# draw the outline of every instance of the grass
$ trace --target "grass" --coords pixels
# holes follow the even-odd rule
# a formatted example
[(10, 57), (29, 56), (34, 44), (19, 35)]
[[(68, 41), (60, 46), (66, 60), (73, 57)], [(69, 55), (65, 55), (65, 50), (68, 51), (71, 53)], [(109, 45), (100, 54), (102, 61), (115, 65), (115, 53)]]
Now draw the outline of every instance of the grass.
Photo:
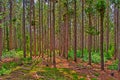
[(31, 62), (31, 58), (22, 58), (18, 61), (10, 62), (3, 63), (1, 67), (0, 68), (0, 76), (7, 74), (10, 74), (13, 70), (15, 68), (18, 66), (20, 66), (22, 64), (27, 65)]
[[(78, 74), (74, 71), (69, 69), (63, 68), (42, 68), (41, 70), (37, 71), (37, 73), (38, 75), (43, 77), (43, 80), (79, 80)], [(41, 80), (42, 80), (42, 79), (41, 78)]]

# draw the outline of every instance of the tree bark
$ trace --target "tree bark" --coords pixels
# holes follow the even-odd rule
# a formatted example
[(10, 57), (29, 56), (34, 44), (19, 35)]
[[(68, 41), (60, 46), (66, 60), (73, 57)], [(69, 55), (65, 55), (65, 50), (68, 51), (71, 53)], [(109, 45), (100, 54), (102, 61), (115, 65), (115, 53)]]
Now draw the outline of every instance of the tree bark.
[(23, 0), (23, 50), (24, 58), (26, 58), (26, 39), (25, 32), (26, 34), (25, 29), (25, 0)]
[(74, 0), (74, 61), (77, 62), (77, 28), (76, 23), (77, 25), (76, 16), (76, 0)]
[(103, 42), (104, 38), (103, 40), (104, 37), (103, 36), (104, 32), (103, 34), (104, 30), (103, 32), (103, 26), (104, 14), (101, 14), (100, 19), (101, 23), (100, 34), (100, 47), (101, 59), (101, 70), (104, 70), (104, 60), (103, 47)]
[[(2, 30), (1, 26), (2, 22), (2, 19), (0, 19), (0, 60), (1, 62), (2, 52)], [(0, 14), (2, 11), (2, 1), (0, 1)]]
[(10, 27), (9, 34), (9, 49), (12, 50), (13, 46), (12, 42), (13, 42), (12, 36), (13, 38), (12, 34), (13, 36), (12, 32), (13, 34), (12, 29), (12, 6), (13, 6), (12, 2), (13, 4), (12, 0), (9, 0), (10, 6), (10, 12), (9, 16), (10, 18), (10, 25), (9, 29)]
[(83, 40), (81, 40), (82, 46), (82, 56), (81, 57), (85, 56), (83, 55), (84, 51), (84, 0), (82, 0), (82, 35), (81, 39)]

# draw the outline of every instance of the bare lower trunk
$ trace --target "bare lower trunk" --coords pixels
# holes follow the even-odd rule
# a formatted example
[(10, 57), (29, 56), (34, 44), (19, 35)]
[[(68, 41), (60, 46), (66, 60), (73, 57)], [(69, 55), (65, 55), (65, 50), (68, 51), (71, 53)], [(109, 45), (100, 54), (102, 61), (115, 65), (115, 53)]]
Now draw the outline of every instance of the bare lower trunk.
[(104, 19), (102, 15), (101, 16), (101, 21), (100, 19), (101, 23), (100, 34), (100, 47), (101, 59), (101, 70), (104, 70), (104, 60), (103, 47), (103, 19)]
[(0, 60), (1, 62), (2, 50), (2, 28), (0, 28)]

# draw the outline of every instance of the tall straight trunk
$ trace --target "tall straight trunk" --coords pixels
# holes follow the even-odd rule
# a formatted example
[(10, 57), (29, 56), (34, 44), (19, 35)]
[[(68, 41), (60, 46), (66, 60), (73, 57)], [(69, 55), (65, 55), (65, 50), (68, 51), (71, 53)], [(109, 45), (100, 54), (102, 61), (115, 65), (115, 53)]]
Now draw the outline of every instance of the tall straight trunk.
[(106, 25), (107, 29), (106, 34), (106, 51), (108, 54), (109, 44), (109, 0), (107, 0), (107, 20)]
[(82, 47), (82, 56), (81, 57), (85, 56), (83, 55), (84, 51), (84, 0), (82, 0), (82, 35), (81, 39)]
[[(2, 53), (2, 29), (0, 25), (0, 61), (1, 61)], [(2, 23), (0, 19), (0, 24)], [(1, 2), (0, 1), (0, 3), (1, 3)], [(1, 11), (0, 10), (0, 12), (1, 12)]]
[(65, 46), (66, 50), (65, 48), (66, 57), (68, 60), (68, 24), (69, 26), (68, 18), (68, 14), (65, 16), (66, 20), (66, 28), (65, 26), (66, 30), (66, 43), (65, 41), (66, 47)]
[(59, 10), (59, 56), (60, 56), (62, 51), (61, 48), (62, 44), (61, 33), (61, 1), (59, 0), (59, 8), (58, 6)]
[[(3, 37), (3, 49), (6, 49), (6, 24), (4, 24)], [(4, 14), (6, 11), (6, 7), (4, 5), (4, 9), (3, 7), (4, 10)], [(4, 17), (3, 22), (5, 22), (6, 18), (7, 17)]]
[(23, 0), (23, 30), (22, 28), (23, 32), (23, 50), (24, 58), (26, 58), (26, 42), (25, 29), (25, 0)]
[(66, 19), (65, 14), (63, 17), (64, 21), (63, 30), (63, 42), (64, 44), (65, 43), (64, 45), (63, 43), (63, 56), (65, 58), (66, 46)]
[(103, 27), (104, 15), (105, 14), (101, 14), (100, 19), (101, 23), (100, 32), (100, 47), (101, 59), (101, 70), (104, 70), (104, 60), (103, 47), (103, 39), (104, 41), (103, 37), (104, 39), (103, 34), (104, 34)]
[(51, 15), (52, 11), (52, 4), (50, 0), (50, 61), (52, 61), (52, 47), (53, 49), (52, 44), (52, 13)]
[(117, 42), (117, 35), (116, 37), (117, 33), (117, 28), (116, 24), (117, 22), (116, 17), (117, 19), (116, 15), (118, 14), (116, 14), (117, 10), (115, 6), (114, 7), (114, 59), (116, 59), (117, 55), (117, 46), (116, 48)]
[(41, 5), (41, 0), (39, 0), (39, 41), (38, 39), (39, 43), (38, 45), (39, 49), (38, 47), (39, 55), (40, 57), (41, 51), (41, 9), (40, 11), (41, 7), (40, 3)]
[(34, 35), (34, 56), (36, 56), (36, 33), (35, 20), (35, 4), (34, 0), (33, 1), (33, 23)]
[(9, 0), (10, 6), (10, 15), (9, 13), (10, 21), (10, 25), (9, 29), (10, 27), (9, 34), (9, 49), (12, 50), (13, 46), (12, 42), (13, 44), (12, 33), (12, 7), (13, 3), (12, 5), (12, 0)]
[[(6, 41), (7, 47), (8, 52), (9, 50), (9, 32), (8, 27), (10, 26), (7, 26), (8, 24), (6, 22), (6, 40), (7, 42)], [(8, 18), (4, 19), (7, 20), (7, 19)]]
[(74, 0), (74, 61), (77, 62), (77, 28), (76, 23), (77, 25), (76, 16), (76, 0)]
[(56, 66), (56, 61), (55, 56), (56, 58), (55, 53), (55, 0), (53, 2), (53, 33), (52, 31), (53, 35), (53, 41), (52, 39), (53, 47), (53, 64), (55, 68)]
[(42, 41), (42, 48), (41, 46), (42, 54), (42, 59), (44, 56), (44, 36), (43, 25), (44, 21), (43, 23), (43, 12), (44, 6), (43, 8), (44, 1), (42, 0), (41, 3), (41, 27), (42, 39), (41, 37)]
[(118, 43), (119, 39), (118, 37), (119, 37), (118, 31), (119, 33), (118, 28), (119, 30), (119, 7), (117, 7), (117, 9), (116, 20), (117, 24), (116, 22), (116, 44), (117, 42), (116, 47), (116, 56), (118, 56), (119, 52), (118, 53), (119, 48), (119, 44), (118, 46), (119, 42)]
[(65, 37), (66, 41), (65, 39), (66, 48), (65, 46), (66, 50), (65, 48), (66, 57), (68, 60), (68, 39), (69, 29), (68, 24), (69, 26), (69, 20), (68, 7), (68, 0), (67, 0), (67, 4), (66, 8), (67, 14), (66, 13), (65, 18), (66, 22), (65, 20), (66, 26), (65, 24), (66, 28), (65, 26), (66, 30), (65, 33), (66, 31), (65, 35), (66, 33)]
[[(47, 29), (46, 40), (46, 44), (47, 52), (46, 50), (47, 54), (47, 63), (49, 60), (49, 53), (50, 55), (49, 48), (49, 43), (50, 41), (49, 36), (50, 32), (48, 31), (50, 31), (49, 27), (50, 27), (49, 21), (50, 17), (49, 10), (50, 5), (50, 1), (48, 1), (48, 5), (47, 8), (48, 6), (47, 13)], [(48, 39), (48, 40), (47, 41), (47, 39)]]
[(120, 73), (120, 22), (119, 17), (120, 19), (120, 13), (118, 9), (118, 15), (117, 19), (118, 23), (117, 21), (118, 26), (117, 24), (118, 28), (118, 37), (117, 35), (118, 39), (118, 62), (119, 60), (118, 65), (118, 70)]
[(17, 49), (17, 38), (16, 35), (17, 37), (16, 30), (16, 26), (14, 26), (14, 49)]
[[(0, 60), (1, 62), (2, 50), (2, 30), (1, 26), (2, 22), (2, 19), (0, 19)], [(0, 1), (0, 14), (2, 11), (2, 1)]]
[(32, 0), (30, 0), (30, 56), (32, 59)]
[[(88, 41), (88, 46), (89, 58), (89, 65), (91, 65), (91, 55), (92, 43), (92, 35), (90, 34), (88, 35), (88, 39), (89, 43)], [(91, 13), (89, 13), (89, 28), (93, 27), (92, 26), (92, 19), (91, 21), (92, 17), (91, 19)]]
[[(100, 32), (100, 18), (98, 14), (98, 25), (97, 30)], [(101, 44), (97, 44), (98, 48), (98, 52), (100, 50), (99, 47), (100, 49), (100, 45)], [(98, 43), (100, 42), (100, 34), (98, 36)]]

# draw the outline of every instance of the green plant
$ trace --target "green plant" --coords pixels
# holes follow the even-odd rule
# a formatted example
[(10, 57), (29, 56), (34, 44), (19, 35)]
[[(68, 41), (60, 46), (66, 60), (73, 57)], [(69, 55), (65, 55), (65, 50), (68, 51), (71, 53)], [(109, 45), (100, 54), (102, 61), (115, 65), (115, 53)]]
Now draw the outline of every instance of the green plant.
[(5, 58), (15, 58), (15, 57), (19, 58), (23, 56), (23, 51), (20, 51), (13, 50), (9, 51), (4, 51), (2, 52), (2, 56), (3, 60)]
[(5, 75), (3, 74), (8, 74), (12, 71), (5, 68), (3, 66), (0, 70), (0, 76)]
[(90, 80), (97, 80), (99, 79), (93, 78)]
[(9, 74), (12, 70), (14, 68), (20, 64), (16, 62), (9, 62), (7, 63), (3, 63), (1, 68), (0, 69), (0, 75)]
[(108, 69), (113, 70), (118, 70), (118, 60), (117, 60), (113, 62), (113, 64), (108, 66)]
[(80, 78), (80, 80), (87, 80), (84, 78)]

